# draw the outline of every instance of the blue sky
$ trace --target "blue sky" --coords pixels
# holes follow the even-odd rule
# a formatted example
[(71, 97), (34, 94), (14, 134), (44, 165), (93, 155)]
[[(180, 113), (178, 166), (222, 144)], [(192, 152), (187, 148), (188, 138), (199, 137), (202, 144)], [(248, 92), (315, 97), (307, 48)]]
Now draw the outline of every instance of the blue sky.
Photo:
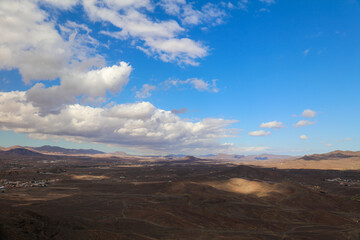
[(5, 0), (0, 2), (0, 29), (7, 33), (0, 38), (0, 146), (24, 145), (37, 146), (47, 144), (75, 148), (94, 148), (105, 151), (124, 151), (137, 154), (172, 153), (205, 154), (220, 152), (242, 154), (272, 153), (297, 155), (336, 150), (358, 150), (360, 131), (358, 125), (360, 117), (359, 79), (360, 71), (360, 2), (353, 0), (309, 0), (299, 1), (269, 0), (213, 1), (159, 0), (129, 0), (125, 1), (103, 0), (56, 1)]

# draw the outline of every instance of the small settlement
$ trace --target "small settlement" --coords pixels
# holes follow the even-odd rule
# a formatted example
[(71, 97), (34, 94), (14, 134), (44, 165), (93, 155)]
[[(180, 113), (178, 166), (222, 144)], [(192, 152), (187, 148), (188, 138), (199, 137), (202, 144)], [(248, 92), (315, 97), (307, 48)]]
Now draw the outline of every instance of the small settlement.
[(20, 181), (9, 181), (6, 179), (0, 179), (0, 192), (4, 192), (8, 189), (17, 188), (38, 187), (46, 187), (49, 183), (50, 185), (50, 180), (46, 179), (47, 180), (38, 180), (24, 181), (26, 182)]

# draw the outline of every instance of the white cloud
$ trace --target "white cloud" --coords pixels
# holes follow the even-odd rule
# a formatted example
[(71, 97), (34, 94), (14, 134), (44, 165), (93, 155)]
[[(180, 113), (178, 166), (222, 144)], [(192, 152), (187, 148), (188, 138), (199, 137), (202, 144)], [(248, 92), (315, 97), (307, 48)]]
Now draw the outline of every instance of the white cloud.
[(309, 138), (305, 135), (301, 135), (299, 138), (303, 140), (305, 140)]
[[(199, 152), (211, 149), (229, 150), (231, 145), (221, 145), (217, 140), (236, 136), (236, 130), (227, 128), (236, 120), (229, 120), (208, 118), (195, 122), (186, 121), (169, 111), (158, 109), (148, 102), (114, 105), (110, 107), (101, 107), (110, 93), (120, 93), (129, 80), (129, 76), (133, 69), (128, 63), (123, 62), (110, 66), (105, 66), (105, 57), (97, 54), (97, 48), (101, 43), (91, 35), (92, 31), (86, 24), (69, 21), (59, 23), (54, 8), (58, 8), (62, 11), (81, 4), (91, 21), (103, 24), (105, 33), (116, 38), (132, 40), (134, 46), (152, 56), (167, 62), (175, 62), (181, 64), (197, 65), (199, 60), (208, 54), (208, 47), (186, 35), (186, 29), (173, 19), (160, 20), (153, 16), (157, 4), (152, 0), (128, 0), (124, 1), (110, 0), (63, 1), (57, 0), (1, 0), (0, 5), (0, 27), (4, 34), (0, 38), (0, 69), (18, 69), (24, 82), (59, 79), (60, 84), (47, 87), (45, 83), (37, 83), (25, 92), (0, 92), (0, 128), (27, 134), (31, 137), (44, 139), (49, 138), (115, 144), (141, 149), (163, 151), (184, 151)], [(201, 10), (199, 24), (220, 24), (225, 16), (223, 11), (213, 4), (207, 2)], [(209, 82), (201, 79), (194, 78), (179, 82), (179, 84), (188, 84), (198, 91), (217, 92), (216, 80)], [(138, 96), (147, 97), (154, 88), (150, 85), (144, 85)], [(248, 147), (256, 150), (258, 147)], [(175, 9), (166, 11), (178, 11)]]
[(285, 127), (285, 125), (281, 122), (276, 121), (272, 121), (270, 122), (262, 123), (260, 126), (260, 128), (272, 128), (276, 129)]
[(226, 148), (218, 142), (218, 139), (231, 137), (237, 135), (234, 131), (226, 128), (231, 124), (237, 122), (233, 120), (215, 119), (210, 118), (195, 122), (185, 121), (169, 111), (165, 111), (154, 107), (151, 103), (145, 102), (130, 104), (124, 104), (116, 105), (110, 108), (103, 108), (86, 106), (82, 106), (78, 104), (71, 104), (67, 105), (57, 114), (51, 114), (43, 115), (39, 114), (39, 108), (27, 101), (25, 92), (0, 92), (0, 125), (4, 130), (11, 130), (21, 133), (26, 133), (35, 138), (63, 138), (75, 141), (82, 141), (103, 143), (110, 144), (117, 144), (138, 149), (163, 151), (167, 152), (172, 151), (188, 151), (191, 149), (201, 152), (207, 149), (221, 149)]
[[(83, 1), (85, 11), (93, 21), (108, 22), (121, 30), (112, 32), (106, 31), (102, 33), (121, 39), (126, 39), (131, 38), (135, 39), (137, 44), (137, 48), (149, 55), (157, 57), (166, 62), (176, 62), (180, 64), (198, 65), (197, 59), (204, 57), (208, 54), (208, 49), (200, 43), (189, 38), (179, 37), (185, 30), (174, 20), (154, 20), (146, 15), (144, 9), (148, 9), (148, 12), (153, 10), (154, 6), (150, 1), (131, 1), (127, 4), (121, 1), (107, 0), (100, 6), (96, 0)], [(168, 11), (177, 11), (172, 8)]]
[[(56, 21), (52, 19), (50, 15), (38, 6), (36, 1), (18, 0), (16, 1), (4, 0), (0, 2), (0, 29), (6, 33), (0, 39), (0, 69), (18, 69), (24, 82), (28, 83), (35, 80), (53, 80), (72, 70), (77, 65), (87, 66), (89, 68), (96, 66), (100, 66), (104, 64), (103, 58), (95, 54), (94, 47), (100, 43), (90, 36), (90, 30), (83, 24), (79, 24), (69, 21), (62, 25), (56, 25)], [(65, 9), (72, 6), (70, 1), (49, 1), (56, 5), (61, 3)], [(71, 2), (76, 4), (76, 1)]]
[(77, 102), (76, 96), (82, 96), (84, 100), (92, 102), (95, 101), (100, 100), (105, 97), (108, 91), (112, 93), (120, 92), (127, 83), (132, 69), (130, 65), (122, 61), (119, 65), (115, 65), (111, 67), (106, 67), (96, 70), (92, 70), (84, 73), (81, 69), (74, 69), (71, 71), (63, 73), (63, 76), (61, 80), (61, 85), (57, 85), (47, 88), (42, 83), (38, 83), (25, 93), (28, 101), (32, 102), (34, 106), (39, 107), (40, 114), (57, 113), (68, 104), (73, 104)]
[(219, 90), (216, 86), (216, 82), (217, 80), (215, 79), (210, 82), (208, 81), (204, 81), (203, 79), (195, 78), (188, 78), (190, 79), (182, 80), (168, 80), (161, 84), (168, 87), (175, 86), (175, 87), (187, 84), (194, 86), (192, 87), (199, 91), (207, 91), (216, 93), (220, 91)]
[(265, 132), (267, 131), (261, 130), (256, 130), (258, 131), (253, 131), (248, 133), (248, 135), (253, 136), (265, 136), (270, 135), (271, 132), (269, 131)]
[(308, 109), (307, 109), (303, 111), (302, 115), (303, 117), (314, 118), (316, 116), (316, 112), (312, 110)]
[[(223, 23), (224, 19), (227, 15), (224, 8), (224, 4), (220, 4), (208, 3), (202, 6), (200, 10), (194, 9), (193, 3), (188, 3), (184, 0), (162, 0), (159, 5), (162, 6), (167, 14), (175, 16), (185, 25), (194, 25), (205, 24), (218, 25)], [(233, 6), (232, 4), (227, 6)]]
[(346, 138), (345, 141), (351, 141), (353, 139), (349, 138)]
[(136, 47), (144, 52), (149, 55), (153, 55), (158, 57), (165, 62), (177, 62), (181, 64), (187, 64), (196, 66), (199, 63), (194, 59), (205, 57), (208, 53), (207, 47), (203, 46), (200, 42), (196, 42), (188, 38), (182, 38), (178, 39), (174, 38), (168, 39), (153, 39), (149, 38), (145, 43), (145, 47)]
[(151, 91), (152, 91), (158, 88), (158, 87), (163, 90), (167, 90), (172, 87), (179, 87), (185, 85), (189, 85), (193, 88), (197, 90), (202, 92), (205, 91), (215, 93), (219, 92), (219, 90), (216, 86), (216, 84), (217, 80), (215, 79), (210, 82), (211, 81), (205, 81), (201, 79), (197, 78), (188, 78), (190, 79), (182, 80), (178, 80), (170, 79), (163, 82), (162, 82), (156, 86), (148, 84), (144, 84), (140, 90), (136, 92), (136, 97), (139, 98), (146, 98), (151, 96)]
[(214, 81), (213, 80), (212, 85), (208, 82), (205, 82), (204, 80), (196, 78), (191, 78), (193, 79), (188, 79), (187, 82), (188, 82), (193, 85), (193, 86), (196, 90), (203, 91), (209, 91), (209, 90), (213, 92), (218, 92), (218, 89), (216, 87), (216, 81)]
[(139, 102), (141, 103), (122, 104), (113, 106), (105, 111), (104, 114), (105, 117), (113, 117), (121, 119), (139, 119), (143, 120), (151, 117), (151, 116), (154, 112), (156, 109), (151, 103), (147, 102)]
[(210, 23), (213, 25), (218, 25), (223, 23), (224, 22), (223, 18), (227, 15), (225, 11), (218, 6), (212, 3), (207, 3), (202, 7), (201, 11), (193, 9), (193, 8), (192, 4), (187, 4), (183, 6), (183, 12), (181, 18), (183, 24), (197, 25), (199, 24), (206, 23)]
[(79, 0), (38, 0), (40, 4), (41, 3), (47, 3), (59, 8), (65, 9), (69, 9), (69, 8), (73, 7), (79, 3)]
[(312, 125), (316, 123), (315, 122), (311, 122), (307, 120), (301, 120), (295, 124), (295, 127), (303, 127), (308, 125)]
[(143, 85), (141, 89), (141, 90), (136, 92), (136, 97), (139, 98), (147, 98), (151, 96), (151, 91), (155, 90), (156, 88), (156, 86), (147, 84), (143, 84)]
[(116, 105), (108, 109), (104, 112), (104, 116), (109, 117), (113, 117), (121, 119), (141, 119), (141, 120), (145, 119), (150, 118), (156, 109), (151, 103), (147, 102), (139, 102), (141, 103), (125, 104)]
[[(67, 32), (67, 26), (57, 25), (55, 20), (49, 21), (50, 16), (45, 9), (40, 9), (37, 3), (47, 6), (68, 9), (78, 4), (82, 4), (91, 21), (106, 22), (119, 29), (114, 31), (104, 31), (100, 32), (119, 39), (133, 39), (139, 49), (164, 61), (182, 64), (198, 65), (198, 59), (208, 55), (208, 48), (198, 41), (179, 36), (187, 31), (174, 20), (158, 20), (150, 16), (157, 4), (147, 0), (120, 1), (110, 0), (100, 1), (96, 0), (78, 1), (66, 0), (62, 1), (56, 0), (33, 1), (27, 0), (12, 1), (4, 0), (0, 2), (0, 28), (8, 34), (0, 39), (0, 59), (2, 64), (1, 68), (10, 68), (19, 67), (20, 71), (24, 77), (25, 81), (32, 80), (55, 79), (74, 56), (80, 57), (81, 54), (74, 54), (73, 51), (79, 52), (87, 43), (98, 44), (97, 40), (86, 34), (81, 34), (75, 31)], [(209, 3), (203, 6), (205, 12), (202, 16), (212, 23), (219, 21), (224, 13)], [(55, 27), (59, 28), (63, 34), (68, 32), (68, 36), (61, 36)], [(44, 71), (36, 71), (41, 64), (45, 64)], [(82, 40), (87, 42), (83, 45), (75, 43)], [(86, 27), (83, 23), (71, 27)]]
[[(150, 0), (120, 0), (122, 1), (116, 0), (104, 0), (104, 1), (109, 7), (110, 8), (118, 10), (129, 8), (145, 8), (151, 10), (153, 9), (153, 7)], [(98, 0), (97, 2), (99, 2)]]
[[(173, 19), (159, 20), (152, 16), (155, 8), (160, 4), (168, 14), (173, 15), (181, 14), (183, 20), (193, 14), (198, 14), (201, 24), (220, 24), (226, 15), (223, 4), (206, 3), (200, 10), (195, 10), (192, 3), (188, 3), (184, 0), (163, 1), (158, 3), (148, 0), (129, 0), (125, 1), (109, 0), (89, 0), (85, 1), (71, 0), (46, 0), (42, 1), (20, 0), (15, 1), (9, 0), (2, 0), (0, 4), (0, 28), (7, 33), (0, 38), (0, 69), (19, 69), (24, 82), (43, 80), (53, 80), (59, 78), (64, 79), (64, 73), (72, 71), (80, 65), (84, 73), (90, 69), (99, 68), (105, 65), (104, 57), (96, 55), (96, 48), (102, 44), (91, 36), (92, 32), (86, 24), (69, 21), (58, 23), (56, 17), (50, 14), (55, 7), (64, 10), (68, 10), (77, 5), (82, 5), (87, 15), (92, 21), (110, 24), (114, 30), (103, 30), (99, 32), (120, 39), (131, 39), (134, 46), (149, 55), (167, 62), (175, 62), (179, 64), (199, 65), (198, 60), (208, 55), (209, 48), (199, 41), (196, 41), (184, 34), (188, 31)], [(194, 88), (205, 89), (198, 84), (194, 80)], [(185, 13), (185, 8), (193, 10), (187, 16)], [(209, 91), (218, 91), (215, 86), (211, 86)]]
[[(183, 22), (191, 22), (192, 16), (197, 16), (199, 23), (216, 25), (222, 23), (226, 13), (223, 4), (206, 3), (200, 10), (196, 10), (192, 3), (188, 3), (184, 0), (178, 0), (155, 2), (148, 0), (128, 0), (124, 1), (112, 0), (89, 0), (85, 1), (73, 0), (19, 0), (15, 1), (9, 0), (2, 0), (0, 4), (0, 28), (5, 33), (0, 39), (0, 69), (19, 69), (24, 81), (29, 82), (33, 80), (53, 80), (62, 76), (63, 72), (71, 71), (74, 64), (87, 62), (89, 70), (93, 67), (90, 63), (95, 64), (96, 67), (104, 66), (104, 58), (96, 54), (96, 48), (100, 45), (99, 41), (91, 36), (91, 30), (87, 25), (69, 21), (62, 23), (57, 23), (56, 15), (49, 14), (56, 8), (63, 10), (69, 10), (77, 5), (82, 5), (87, 15), (92, 21), (110, 25), (111, 28), (99, 32), (120, 39), (130, 39), (135, 47), (149, 55), (166, 62), (175, 62), (182, 65), (199, 65), (199, 60), (209, 54), (209, 48), (199, 41), (192, 40), (186, 33), (187, 29), (183, 27), (174, 19), (160, 20), (153, 16), (156, 7), (160, 4), (170, 16), (180, 15)], [(187, 13), (184, 9), (190, 9)]]
[(328, 144), (324, 144), (326, 145), (324, 146), (331, 147), (334, 145), (329, 143)]
[(61, 72), (66, 66), (72, 55), (69, 43), (64, 41), (56, 30), (53, 21), (47, 21), (48, 15), (43, 11), (38, 8), (36, 2), (22, 0), (16, 1), (4, 0), (0, 2), (0, 28), (3, 33), (0, 39), (0, 69), (9, 69), (18, 68), (25, 82), (32, 80), (37, 80), (54, 79), (59, 76)]
[(182, 7), (186, 4), (186, 0), (161, 0), (160, 3), (160, 4), (164, 9), (167, 14), (172, 15), (178, 15), (181, 13), (182, 9)]

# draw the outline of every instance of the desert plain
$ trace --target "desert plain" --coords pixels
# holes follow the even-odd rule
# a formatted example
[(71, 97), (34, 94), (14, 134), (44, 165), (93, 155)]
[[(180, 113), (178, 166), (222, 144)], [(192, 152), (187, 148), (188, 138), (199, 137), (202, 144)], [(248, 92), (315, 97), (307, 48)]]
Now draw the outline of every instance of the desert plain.
[(296, 157), (288, 159), (272, 159), (249, 161), (247, 157), (225, 158), (208, 157), (132, 156), (124, 154), (78, 154), (43, 152), (23, 147), (3, 148), (0, 153), (0, 179), (2, 187), (0, 195), (0, 239), (8, 240), (33, 239), (77, 240), (84, 239), (94, 240), (107, 239), (262, 239), (308, 239), (327, 240), (360, 239), (360, 153), (339, 151), (323, 154)]

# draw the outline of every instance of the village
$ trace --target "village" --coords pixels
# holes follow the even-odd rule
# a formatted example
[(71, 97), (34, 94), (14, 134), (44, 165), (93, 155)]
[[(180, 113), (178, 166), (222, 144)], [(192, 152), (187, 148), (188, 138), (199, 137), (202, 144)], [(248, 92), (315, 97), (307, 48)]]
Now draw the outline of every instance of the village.
[(36, 187), (47, 187), (50, 182), (52, 182), (48, 179), (44, 180), (40, 180), (22, 181), (9, 181), (6, 179), (0, 179), (0, 189), (1, 193), (3, 193), (7, 190), (15, 188), (19, 188)]
[(341, 185), (346, 186), (356, 185), (360, 184), (360, 180), (359, 179), (353, 180), (355, 179), (346, 179), (338, 178), (335, 178), (331, 179), (326, 179), (327, 182), (336, 182)]

